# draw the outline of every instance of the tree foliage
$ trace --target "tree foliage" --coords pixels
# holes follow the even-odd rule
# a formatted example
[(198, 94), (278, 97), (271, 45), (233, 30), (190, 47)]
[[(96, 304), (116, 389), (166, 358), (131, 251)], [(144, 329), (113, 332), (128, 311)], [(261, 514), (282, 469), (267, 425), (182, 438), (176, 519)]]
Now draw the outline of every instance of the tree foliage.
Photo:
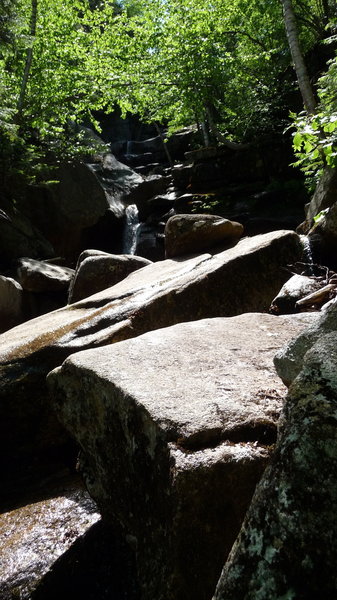
[[(285, 96), (295, 83), (288, 75), (290, 55), (283, 24), (281, 3), (273, 0), (148, 0), (144, 4), (137, 0), (0, 0), (1, 13), (0, 26), (0, 157), (2, 173), (15, 169), (28, 172), (28, 166), (48, 162), (48, 156), (73, 156), (86, 150), (88, 136), (78, 125), (89, 121), (93, 124), (93, 110), (113, 111), (117, 104), (125, 115), (128, 111), (140, 114), (147, 121), (166, 122), (172, 129), (196, 122), (231, 139), (241, 141), (250, 138), (258, 133), (284, 127), (286, 114), (284, 110)], [(299, 28), (299, 38), (305, 52), (327, 34), (326, 26), (334, 18), (335, 0), (296, 0), (294, 6)], [(336, 67), (332, 62), (325, 79), (320, 80), (321, 110), (333, 117), (332, 98)]]

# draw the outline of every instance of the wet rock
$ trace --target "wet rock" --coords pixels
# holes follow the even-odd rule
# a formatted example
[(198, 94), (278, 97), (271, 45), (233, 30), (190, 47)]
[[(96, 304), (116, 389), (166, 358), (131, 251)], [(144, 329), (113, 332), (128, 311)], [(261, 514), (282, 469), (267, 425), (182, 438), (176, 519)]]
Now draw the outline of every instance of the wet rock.
[(137, 256), (129, 255), (113, 255), (94, 250), (85, 250), (80, 256), (76, 268), (75, 274), (70, 287), (68, 301), (69, 304), (76, 302), (114, 285), (123, 279), (132, 272), (149, 264), (151, 264), (149, 260)]
[(50, 409), (45, 382), (45, 375), (60, 363), (70, 354), (79, 350), (101, 346), (136, 336), (148, 331), (180, 322), (216, 316), (230, 316), (244, 312), (268, 310), (271, 301), (284, 282), (285, 273), (281, 266), (300, 260), (302, 253), (301, 239), (295, 233), (282, 231), (241, 240), (234, 248), (211, 256), (207, 254), (187, 259), (167, 260), (149, 265), (133, 273), (114, 286), (86, 299), (25, 323), (2, 335), (0, 357), (0, 433), (2, 478), (12, 477), (16, 469), (26, 468), (33, 460), (46, 455), (47, 447), (59, 451), (65, 441), (65, 435)]
[(336, 368), (337, 364), (335, 332), (323, 335), (304, 356), (303, 368), (291, 387), (285, 406), (277, 446), (271, 463), (258, 486), (240, 534), (232, 550), (219, 582), (214, 600), (290, 598), (308, 600), (315, 598), (327, 598), (332, 600), (336, 596), (337, 580), (335, 567), (337, 556), (337, 529), (335, 516), (337, 508), (337, 419), (336, 414), (337, 392)]
[(17, 598), (28, 600), (32, 598), (32, 593), (61, 556), (65, 554), (69, 549), (100, 517), (95, 504), (84, 490), (77, 487), (65, 490), (55, 497), (49, 497), (9, 511), (0, 515), (0, 595), (2, 600), (13, 600)]
[(304, 357), (306, 353), (321, 337), (328, 333), (336, 332), (337, 328), (337, 306), (335, 303), (323, 313), (319, 313), (319, 318), (286, 346), (275, 354), (274, 361), (277, 372), (286, 385), (290, 385), (298, 375), (302, 369)]
[(31, 292), (35, 292), (39, 293), (66, 290), (69, 288), (70, 282), (74, 275), (74, 270), (66, 267), (51, 264), (45, 261), (40, 261), (29, 258), (21, 258), (17, 261), (16, 270), (16, 277), (23, 289)]
[(0, 332), (3, 332), (20, 323), (24, 320), (23, 299), (23, 290), (19, 283), (11, 278), (5, 277), (0, 275)]
[(236, 536), (255, 487), (268, 460), (271, 445), (276, 437), (276, 425), (284, 391), (273, 369), (272, 358), (277, 348), (307, 322), (308, 315), (277, 317), (264, 314), (247, 314), (228, 319), (207, 319), (155, 331), (119, 344), (75, 354), (48, 376), (54, 406), (60, 419), (82, 447), (81, 466), (90, 493), (96, 500), (105, 519), (120, 526), (136, 555), (139, 580), (144, 600), (192, 597), (197, 600), (209, 598), (213, 591), (223, 562)]
[(180, 215), (171, 216), (166, 224), (165, 231), (165, 253), (167, 258), (189, 254), (196, 253), (220, 244), (231, 244), (237, 241), (243, 235), (243, 226), (239, 223), (233, 222), (218, 216), (208, 214)]
[(269, 310), (275, 314), (289, 314), (297, 312), (296, 303), (298, 300), (322, 287), (322, 282), (310, 277), (296, 274), (291, 277), (282, 287), (279, 293), (273, 300)]

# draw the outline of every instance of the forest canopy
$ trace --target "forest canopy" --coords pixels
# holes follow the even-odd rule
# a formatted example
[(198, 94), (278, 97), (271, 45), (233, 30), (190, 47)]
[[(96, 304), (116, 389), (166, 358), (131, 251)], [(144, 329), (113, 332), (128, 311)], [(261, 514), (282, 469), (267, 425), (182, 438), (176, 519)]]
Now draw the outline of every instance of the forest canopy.
[[(294, 141), (300, 163), (310, 170), (313, 162), (321, 161), (320, 144), (330, 163), (335, 160), (337, 116), (336, 98), (337, 68), (334, 54), (336, 15), (336, 0), (293, 0), (302, 53), (308, 57), (314, 48), (324, 48), (325, 40), (330, 39), (330, 51), (320, 54), (331, 62), (314, 65), (310, 73), (319, 101), (316, 115), (297, 114), (301, 108), (296, 95), (295, 77), (284, 24), (281, 0), (167, 0), (128, 0), (116, 2), (93, 0), (0, 0), (0, 131), (2, 172), (15, 169), (27, 172), (29, 164), (40, 165), (46, 155), (73, 156), (83, 151), (85, 140), (77, 125), (90, 122), (98, 127), (93, 111), (113, 112), (118, 106), (124, 116), (128, 112), (138, 114), (144, 121), (166, 123), (171, 130), (194, 123), (202, 124), (207, 135), (214, 133), (231, 140), (246, 141), (264, 132), (284, 129), (289, 122), (289, 110), (293, 111), (298, 130)], [(327, 134), (322, 142), (314, 132), (323, 130)]]

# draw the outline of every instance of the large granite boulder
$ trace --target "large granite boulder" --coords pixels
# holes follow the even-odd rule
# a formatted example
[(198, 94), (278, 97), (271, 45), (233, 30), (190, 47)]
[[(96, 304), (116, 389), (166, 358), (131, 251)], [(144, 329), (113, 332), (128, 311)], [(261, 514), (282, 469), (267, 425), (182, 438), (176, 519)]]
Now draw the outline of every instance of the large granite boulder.
[(74, 276), (70, 287), (68, 301), (69, 304), (76, 302), (114, 285), (123, 279), (132, 272), (145, 266), (152, 263), (148, 260), (135, 255), (114, 255), (94, 250), (85, 250), (79, 257)]
[(303, 368), (290, 388), (282, 419), (282, 425), (273, 459), (257, 489), (239, 537), (233, 548), (218, 585), (214, 600), (267, 600), (279, 598), (309, 600), (316, 598), (326, 598), (332, 600), (336, 597), (337, 583), (336, 569), (337, 551), (337, 524), (336, 520), (337, 500), (337, 376), (336, 332), (323, 335), (304, 356)]
[(55, 251), (52, 245), (41, 233), (24, 214), (13, 205), (9, 203), (5, 206), (5, 210), (0, 210), (0, 266), (5, 269), (11, 265), (12, 260), (25, 256), (30, 256), (34, 258), (50, 258), (55, 256)]
[(207, 600), (212, 594), (224, 560), (237, 534), (255, 487), (268, 460), (271, 446), (276, 438), (276, 425), (285, 389), (275, 374), (271, 360), (276, 349), (299, 330), (312, 315), (276, 317), (265, 314), (246, 314), (231, 318), (215, 318), (180, 324), (102, 348), (74, 354), (48, 376), (53, 406), (64, 425), (82, 448), (80, 463), (87, 486), (106, 520), (120, 528), (136, 554), (142, 600), (182, 600), (188, 598)]
[(295, 379), (302, 369), (304, 357), (309, 349), (322, 337), (329, 333), (335, 333), (337, 330), (337, 304), (335, 303), (325, 312), (320, 314), (319, 319), (311, 325), (297, 337), (290, 341), (288, 345), (278, 351), (274, 358), (275, 366), (279, 375), (285, 384), (289, 386)]
[(294, 232), (282, 231), (242, 240), (234, 248), (211, 256), (207, 254), (187, 259), (171, 259), (149, 265), (132, 273), (125, 279), (114, 286), (76, 303), (29, 321), (7, 332), (1, 337), (0, 366), (0, 437), (3, 481), (6, 473), (11, 477), (16, 468), (32, 463), (32, 455), (46, 457), (46, 448), (57, 449), (65, 440), (46, 400), (45, 375), (57, 366), (70, 354), (79, 350), (101, 346), (136, 336), (148, 331), (180, 322), (219, 316), (231, 316), (245, 312), (266, 310), (287, 276), (281, 266), (300, 260), (302, 252), (301, 240)]
[(1, 333), (21, 323), (24, 319), (23, 289), (19, 283), (12, 278), (6, 277), (0, 275), (0, 331)]
[(165, 253), (167, 258), (199, 252), (217, 245), (230, 245), (236, 242), (243, 235), (243, 226), (239, 223), (234, 222), (215, 215), (207, 214), (181, 214), (170, 217), (165, 226)]

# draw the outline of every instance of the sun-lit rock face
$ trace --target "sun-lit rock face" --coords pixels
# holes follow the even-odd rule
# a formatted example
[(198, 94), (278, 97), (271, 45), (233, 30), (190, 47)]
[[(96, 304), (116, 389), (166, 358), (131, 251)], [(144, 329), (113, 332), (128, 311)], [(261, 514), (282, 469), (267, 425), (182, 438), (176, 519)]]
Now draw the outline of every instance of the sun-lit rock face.
[(237, 242), (243, 234), (243, 225), (215, 215), (207, 214), (179, 214), (173, 216), (167, 221), (165, 229), (165, 253), (167, 258), (200, 252), (221, 244), (228, 247)]
[(139, 580), (144, 600), (182, 600), (189, 597), (199, 600), (211, 597), (225, 559), (237, 534), (256, 485), (267, 463), (276, 435), (276, 425), (286, 389), (276, 376), (272, 361), (275, 351), (315, 317), (311, 315), (292, 315), (281, 317), (255, 313), (228, 318), (206, 319), (157, 330), (113, 345), (74, 354), (48, 376), (54, 410), (67, 429), (82, 448), (80, 464), (89, 491), (97, 502), (104, 518), (122, 529), (137, 558)]
[(14, 464), (21, 466), (32, 461), (32, 452), (45, 454), (45, 449), (63, 444), (63, 434), (48, 404), (45, 377), (50, 370), (61, 364), (68, 355), (83, 349), (106, 345), (136, 336), (145, 332), (176, 323), (209, 317), (230, 316), (249, 311), (267, 311), (271, 301), (287, 277), (286, 272), (280, 267), (300, 259), (302, 252), (301, 240), (294, 232), (281, 231), (242, 240), (233, 248), (212, 256), (206, 254), (188, 259), (173, 259), (151, 264), (133, 273), (116, 285), (88, 298), (20, 325), (2, 335), (0, 357), (0, 434), (4, 474), (13, 472)]

